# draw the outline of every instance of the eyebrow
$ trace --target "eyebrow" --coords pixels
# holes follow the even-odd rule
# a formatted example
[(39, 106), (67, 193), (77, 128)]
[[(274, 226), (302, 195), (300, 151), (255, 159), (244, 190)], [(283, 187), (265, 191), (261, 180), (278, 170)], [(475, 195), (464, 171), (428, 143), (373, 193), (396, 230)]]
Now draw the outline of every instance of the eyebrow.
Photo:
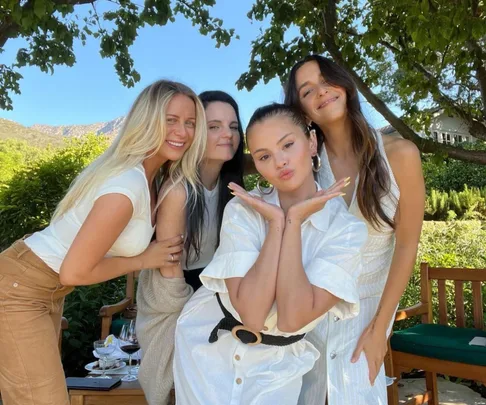
[(310, 83), (311, 82), (307, 81), (305, 82), (301, 85), (299, 87), (297, 90), (298, 94), (301, 90), (301, 89)]
[[(179, 118), (181, 117), (176, 114), (167, 113), (166, 116), (174, 117)], [(194, 117), (190, 117), (186, 119), (190, 120), (196, 120), (196, 118)]]
[[(293, 132), (290, 132), (288, 133), (281, 138), (280, 139), (277, 143), (277, 144), (281, 143), (284, 139), (293, 134)], [(257, 150), (253, 152), (255, 154), (259, 152), (265, 151), (268, 149), (262, 148), (261, 149), (257, 149)]]
[[(221, 122), (223, 121), (219, 120), (214, 119), (216, 120), (211, 120), (207, 122), (208, 124), (211, 123), (223, 123)], [(236, 124), (238, 125), (238, 121), (233, 121), (229, 123), (231, 124), (229, 125)]]

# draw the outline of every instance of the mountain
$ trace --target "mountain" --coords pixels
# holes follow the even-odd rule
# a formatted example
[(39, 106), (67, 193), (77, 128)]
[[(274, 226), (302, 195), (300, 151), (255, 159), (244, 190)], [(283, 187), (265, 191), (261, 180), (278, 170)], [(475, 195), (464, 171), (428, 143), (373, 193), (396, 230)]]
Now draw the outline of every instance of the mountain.
[(16, 122), (9, 120), (0, 118), (0, 139), (14, 138), (27, 141), (31, 145), (44, 147), (50, 144), (54, 146), (62, 145), (64, 137), (80, 137), (88, 133), (104, 134), (111, 137), (117, 134), (123, 123), (124, 117), (120, 117), (113, 120), (106, 122), (83, 125), (75, 125), (55, 126), (36, 124), (29, 127), (24, 126)]
[(30, 127), (33, 130), (52, 135), (63, 137), (79, 137), (89, 133), (103, 134), (109, 136), (113, 136), (117, 134), (121, 127), (124, 119), (124, 117), (119, 117), (115, 119), (107, 122), (105, 122), (83, 125), (76, 125), (54, 126), (36, 124)]
[(0, 140), (11, 138), (27, 141), (30, 145), (43, 147), (49, 144), (56, 146), (62, 144), (62, 138), (49, 134), (44, 133), (39, 131), (22, 125), (10, 120), (0, 118)]

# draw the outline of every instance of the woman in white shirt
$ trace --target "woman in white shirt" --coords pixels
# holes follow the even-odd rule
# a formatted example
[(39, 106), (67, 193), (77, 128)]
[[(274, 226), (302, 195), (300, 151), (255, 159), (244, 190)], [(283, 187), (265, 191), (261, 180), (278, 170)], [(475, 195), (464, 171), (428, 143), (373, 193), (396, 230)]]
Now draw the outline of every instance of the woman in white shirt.
[[(194, 291), (201, 286), (199, 275), (211, 260), (219, 243), (219, 236), (224, 208), (232, 196), (228, 184), (232, 182), (243, 186), (243, 132), (237, 103), (231, 96), (221, 91), (207, 91), (198, 95), (205, 108), (207, 128), (207, 146), (199, 171), (200, 183), (195, 190), (181, 184), (170, 191), (158, 207), (156, 233), (162, 238), (169, 238), (182, 233), (186, 235), (184, 253), (182, 257), (176, 255), (177, 265), (164, 266), (160, 271), (145, 270), (140, 273), (137, 294), (137, 335), (142, 348), (143, 357), (139, 373), (139, 379), (149, 405), (162, 405), (168, 403), (170, 391), (173, 385), (172, 363), (176, 322), (181, 310)], [(190, 197), (194, 192), (198, 193), (198, 198)]]
[(387, 348), (387, 340), (398, 303), (413, 270), (423, 220), (425, 192), (419, 151), (413, 143), (400, 137), (383, 137), (371, 128), (362, 113), (356, 84), (346, 71), (333, 61), (318, 55), (311, 55), (295, 65), (290, 72), (286, 95), (286, 103), (302, 111), (323, 147), (321, 153), (322, 167), (316, 179), (322, 187), (327, 187), (340, 177), (347, 176), (351, 178), (344, 197), (337, 199), (350, 213), (367, 223), (369, 235), (363, 250), (363, 270), (358, 282), (360, 302), (360, 314), (355, 318), (345, 321), (338, 319), (322, 323), (308, 337), (321, 352), (321, 357), (312, 372), (305, 376), (301, 404), (324, 404), (327, 395), (329, 405), (383, 405), (387, 404), (386, 385), (383, 363)]
[(193, 91), (182, 84), (161, 80), (145, 88), (138, 97), (125, 120), (122, 130), (107, 151), (80, 174), (58, 206), (50, 225), (43, 230), (16, 242), (0, 255), (0, 378), (0, 388), (5, 405), (53, 404), (68, 405), (69, 401), (57, 344), (64, 298), (76, 285), (87, 285), (102, 282), (144, 268), (156, 268), (169, 264), (182, 249), (182, 235), (150, 243), (154, 230), (156, 199), (155, 178), (161, 174), (170, 179), (172, 185), (166, 193), (186, 180), (190, 188), (196, 188), (198, 166), (203, 155), (206, 142), (203, 106)]
[(360, 266), (360, 249), (367, 236), (365, 225), (347, 213), (340, 204), (331, 199), (340, 195), (347, 179), (341, 180), (327, 190), (320, 190), (314, 181), (313, 170), (318, 170), (316, 138), (307, 131), (304, 119), (290, 108), (278, 103), (257, 109), (247, 128), (247, 144), (258, 171), (273, 187), (269, 189), (247, 193), (233, 182), (229, 186), (237, 197), (229, 202), (224, 213), (219, 246), (212, 261), (201, 274), (202, 286), (184, 307), (177, 324), (174, 360), (174, 374), (177, 403), (183, 405), (209, 404), (216, 405), (297, 404), (303, 375), (312, 368), (319, 355), (317, 350), (303, 337), (330, 311), (343, 318), (355, 316), (359, 311), (356, 281)]

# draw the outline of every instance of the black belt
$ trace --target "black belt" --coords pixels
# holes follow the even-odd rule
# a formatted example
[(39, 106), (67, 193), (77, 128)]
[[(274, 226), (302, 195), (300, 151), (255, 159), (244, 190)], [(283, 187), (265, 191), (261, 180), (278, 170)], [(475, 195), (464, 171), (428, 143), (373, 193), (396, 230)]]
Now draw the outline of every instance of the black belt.
[(267, 335), (263, 333), (253, 331), (247, 328), (240, 322), (236, 319), (233, 316), (223, 305), (218, 293), (215, 293), (216, 297), (224, 316), (212, 331), (209, 337), (209, 343), (215, 343), (218, 339), (218, 332), (220, 329), (230, 331), (232, 332), (233, 337), (248, 345), (253, 345), (262, 344), (276, 346), (287, 346), (299, 341), (304, 338), (305, 334), (295, 335), (287, 337), (283, 336)]

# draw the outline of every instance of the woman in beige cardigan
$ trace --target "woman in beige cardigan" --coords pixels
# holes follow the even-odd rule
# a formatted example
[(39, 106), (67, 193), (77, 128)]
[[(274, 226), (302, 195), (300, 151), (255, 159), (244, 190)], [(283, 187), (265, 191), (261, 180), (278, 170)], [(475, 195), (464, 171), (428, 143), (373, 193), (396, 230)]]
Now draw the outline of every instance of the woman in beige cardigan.
[(202, 285), (198, 276), (211, 260), (218, 244), (223, 210), (232, 196), (227, 184), (233, 182), (243, 186), (243, 135), (238, 106), (232, 97), (222, 91), (206, 91), (199, 96), (205, 108), (208, 135), (206, 151), (199, 172), (201, 183), (195, 195), (189, 188), (181, 185), (171, 190), (161, 203), (157, 215), (157, 239), (164, 239), (181, 233), (185, 235), (184, 253), (181, 257), (174, 255), (173, 259), (174, 265), (161, 268), (160, 272), (144, 271), (140, 274), (137, 295), (138, 314), (137, 319), (137, 332), (143, 355), (139, 375), (140, 384), (150, 405), (164, 405), (168, 403), (170, 391), (173, 385), (172, 362), (176, 321), (183, 307), (194, 291)]

